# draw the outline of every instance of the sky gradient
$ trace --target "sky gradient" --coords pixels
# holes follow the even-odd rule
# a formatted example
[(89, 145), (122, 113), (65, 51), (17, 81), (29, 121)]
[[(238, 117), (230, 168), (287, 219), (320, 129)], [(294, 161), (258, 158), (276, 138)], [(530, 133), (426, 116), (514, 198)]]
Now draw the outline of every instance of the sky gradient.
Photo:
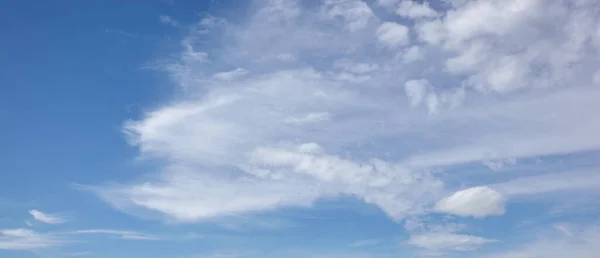
[(600, 2), (592, 0), (412, 0), (116, 1), (24, 1), (2, 2), (0, 10), (0, 120), (0, 257), (183, 258), (384, 258), (446, 257), (451, 258), (594, 258), (600, 251), (600, 118)]

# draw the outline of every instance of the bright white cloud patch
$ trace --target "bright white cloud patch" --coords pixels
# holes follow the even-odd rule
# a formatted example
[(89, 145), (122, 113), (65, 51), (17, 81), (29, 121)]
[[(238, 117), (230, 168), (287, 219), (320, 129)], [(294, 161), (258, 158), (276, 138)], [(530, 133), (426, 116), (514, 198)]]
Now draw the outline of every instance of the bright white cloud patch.
[(35, 209), (29, 211), (29, 214), (31, 214), (35, 220), (45, 223), (52, 224), (60, 224), (65, 222), (67, 221), (63, 218), (57, 215), (45, 213)]
[(505, 206), (505, 198), (498, 192), (488, 187), (474, 187), (459, 191), (439, 201), (435, 206), (436, 210), (443, 212), (461, 216), (484, 217), (494, 215), (502, 215), (505, 211), (504, 204)]
[[(170, 220), (193, 222), (250, 213), (270, 212), (287, 207), (309, 208), (321, 199), (351, 196), (378, 207), (392, 219), (427, 222), (418, 219), (434, 212), (479, 218), (504, 214), (506, 202), (513, 200), (556, 203), (598, 193), (599, 178), (590, 173), (598, 169), (597, 152), (600, 148), (600, 123), (594, 110), (600, 110), (598, 76), (600, 39), (597, 1), (485, 0), (452, 1), (438, 4), (413, 1), (377, 1), (390, 14), (380, 15), (360, 0), (281, 1), (257, 1), (243, 25), (209, 18), (197, 23), (182, 43), (179, 59), (164, 66), (175, 83), (186, 90), (183, 96), (124, 124), (124, 131), (143, 156), (161, 161), (157, 173), (136, 181), (89, 188), (116, 208), (135, 214), (147, 212), (161, 215)], [(409, 244), (432, 251), (474, 250), (494, 241), (480, 236), (415, 223)], [(589, 171), (556, 173), (544, 161), (563, 158), (563, 166), (572, 166), (570, 157), (586, 154)], [(522, 166), (527, 166), (518, 173), (489, 171)], [(563, 198), (548, 198), (559, 192)], [(449, 189), (464, 189), (453, 194)]]

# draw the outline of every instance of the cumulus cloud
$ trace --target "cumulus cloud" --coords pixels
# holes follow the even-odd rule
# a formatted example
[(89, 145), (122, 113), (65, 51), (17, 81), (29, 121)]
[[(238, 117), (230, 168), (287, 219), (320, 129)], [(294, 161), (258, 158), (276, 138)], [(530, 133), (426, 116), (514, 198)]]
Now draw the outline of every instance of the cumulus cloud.
[(435, 206), (436, 210), (447, 213), (462, 216), (484, 217), (494, 215), (501, 215), (505, 213), (505, 198), (498, 192), (488, 187), (474, 187), (455, 192), (454, 194), (439, 201)]
[(29, 214), (31, 214), (35, 220), (45, 223), (52, 224), (60, 224), (66, 222), (66, 220), (58, 215), (45, 213), (35, 209), (29, 210)]
[(397, 7), (396, 13), (400, 16), (415, 19), (436, 17), (438, 15), (436, 11), (430, 7), (428, 2), (419, 3), (415, 1), (411, 0), (405, 0), (401, 1)]
[[(332, 0), (307, 3), (289, 0), (285, 1), (258, 1), (243, 24), (205, 19), (199, 22), (182, 41), (180, 56), (163, 67), (175, 84), (186, 89), (185, 95), (125, 123), (124, 130), (132, 144), (147, 158), (162, 161), (158, 172), (133, 181), (89, 188), (115, 207), (131, 214), (150, 213), (172, 220), (193, 222), (242, 214), (273, 211), (283, 207), (310, 207), (319, 199), (350, 195), (378, 207), (394, 220), (416, 217), (435, 211), (462, 216), (481, 217), (504, 214), (505, 202), (541, 193), (564, 192), (570, 195), (597, 192), (598, 178), (576, 173), (567, 181), (556, 180), (567, 176), (532, 168), (528, 171), (487, 178), (488, 169), (482, 166), (477, 178), (464, 177), (464, 167), (486, 164), (494, 169), (532, 158), (569, 156), (600, 150), (600, 127), (595, 110), (599, 109), (600, 89), (597, 82), (600, 42), (596, 13), (600, 8), (595, 1), (574, 1), (508, 0), (453, 1), (436, 6), (414, 1), (377, 1), (388, 11), (403, 18), (376, 15), (367, 3), (357, 0)], [(489, 240), (475, 236), (427, 231), (414, 237), (413, 244), (427, 247), (437, 243), (447, 249), (470, 249)], [(527, 188), (529, 175), (548, 183)], [(470, 243), (469, 247), (455, 247), (456, 240)], [(461, 189), (478, 185), (452, 194), (448, 189)]]
[(406, 94), (410, 101), (411, 106), (415, 107), (420, 105), (425, 100), (430, 86), (428, 81), (424, 79), (417, 80), (410, 80), (404, 83)]
[(379, 41), (384, 46), (392, 48), (407, 45), (409, 42), (409, 33), (408, 35), (409, 30), (406, 26), (393, 22), (386, 22), (381, 24), (377, 30), (376, 29), (376, 34)]

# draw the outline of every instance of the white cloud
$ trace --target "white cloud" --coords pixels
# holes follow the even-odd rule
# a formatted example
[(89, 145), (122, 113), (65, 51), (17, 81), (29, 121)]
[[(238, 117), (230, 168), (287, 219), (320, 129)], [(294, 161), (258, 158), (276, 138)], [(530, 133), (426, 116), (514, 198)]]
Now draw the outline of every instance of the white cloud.
[(407, 243), (425, 249), (435, 251), (470, 251), (475, 250), (486, 244), (497, 242), (497, 240), (484, 238), (476, 236), (450, 233), (427, 233), (429, 234), (415, 235), (411, 236)]
[(380, 68), (377, 64), (361, 63), (356, 63), (351, 61), (351, 60), (346, 59), (342, 59), (333, 63), (332, 67), (336, 68), (353, 73), (358, 74), (363, 74), (372, 72)]
[(410, 100), (410, 102), (411, 106), (415, 107), (420, 105), (425, 99), (429, 90), (430, 85), (428, 81), (424, 79), (421, 79), (417, 80), (411, 80), (404, 83), (406, 94)]
[(418, 3), (412, 0), (404, 0), (400, 2), (397, 8), (396, 13), (400, 16), (414, 19), (427, 18), (432, 18), (438, 15), (436, 11), (430, 7), (428, 2)]
[(131, 240), (159, 240), (161, 239), (157, 236), (153, 235), (139, 232), (108, 229), (89, 229), (85, 230), (79, 230), (72, 232), (75, 234), (102, 234), (113, 235), (117, 236), (122, 239)]
[[(447, 60), (447, 65), (451, 72), (462, 71), (467, 78), (464, 83), (480, 91), (509, 92), (525, 88), (566, 86), (584, 80), (590, 83), (593, 71), (583, 66), (592, 55), (596, 55), (599, 48), (588, 43), (594, 36), (595, 21), (594, 10), (599, 7), (590, 1), (580, 1), (576, 6), (559, 1), (522, 0), (498, 1), (485, 0), (481, 1), (465, 1), (461, 4), (455, 1), (444, 17), (419, 24), (417, 30), (420, 38), (428, 43), (441, 46), (445, 53), (453, 57)], [(577, 75), (559, 72), (557, 71), (577, 69)], [(545, 26), (560, 26), (555, 30), (547, 30)]]
[(454, 194), (439, 201), (435, 206), (436, 210), (447, 213), (462, 216), (484, 217), (494, 215), (501, 215), (505, 213), (505, 198), (498, 192), (488, 187), (474, 187), (455, 192)]
[(33, 209), (29, 211), (29, 214), (31, 214), (35, 220), (45, 223), (52, 224), (60, 224), (65, 222), (67, 221), (63, 218), (57, 215), (44, 213), (38, 210), (34, 209)]
[(214, 78), (220, 80), (230, 80), (238, 78), (243, 76), (247, 74), (249, 72), (245, 69), (241, 68), (236, 68), (236, 69), (226, 72), (222, 72), (214, 74), (213, 77)]
[(597, 224), (591, 224), (587, 225), (576, 225), (568, 230), (572, 234), (567, 234), (562, 230), (555, 231), (540, 229), (535, 232), (537, 236), (534, 241), (524, 243), (490, 254), (480, 256), (486, 258), (524, 258), (533, 257), (556, 258), (569, 257), (592, 258), (597, 257), (600, 252), (600, 231)]
[(398, 4), (399, 0), (377, 0), (377, 3), (380, 5), (388, 8)]
[(268, 230), (278, 230), (296, 227), (297, 225), (293, 222), (289, 220), (279, 218), (261, 217), (256, 217), (237, 216), (233, 217), (229, 217), (219, 220), (215, 222), (219, 226), (229, 230), (236, 231), (249, 231), (257, 229)]
[(178, 21), (174, 20), (171, 16), (165, 15), (161, 15), (159, 18), (160, 22), (164, 24), (170, 25), (175, 27), (179, 27), (180, 25)]
[(323, 11), (327, 17), (331, 18), (335, 18), (339, 17), (343, 18), (345, 23), (345, 27), (352, 32), (367, 27), (369, 22), (374, 18), (372, 11), (368, 5), (364, 2), (359, 0), (325, 0), (323, 7)]
[[(117, 208), (135, 214), (153, 212), (173, 220), (192, 222), (255, 212), (273, 211), (283, 207), (309, 207), (322, 198), (350, 195), (377, 206), (394, 219), (417, 217), (436, 210), (458, 215), (479, 217), (503, 214), (505, 200), (526, 200), (529, 195), (547, 199), (549, 194), (566, 192), (595, 193), (598, 178), (576, 173), (561, 183), (557, 178), (565, 179), (537, 165), (522, 173), (488, 173), (485, 163), (493, 168), (539, 157), (567, 157), (600, 150), (600, 127), (595, 110), (600, 109), (597, 76), (599, 43), (594, 12), (600, 9), (593, 1), (570, 4), (563, 1), (454, 1), (435, 10), (439, 15), (409, 14), (417, 19), (400, 25), (376, 16), (365, 2), (352, 0), (314, 1), (316, 6), (308, 6), (291, 0), (258, 2), (244, 24), (200, 22), (182, 42), (181, 58), (164, 66), (176, 83), (186, 89), (184, 96), (126, 123), (124, 130), (143, 156), (161, 161), (159, 171), (140, 180), (115, 185), (91, 187), (97, 194)], [(242, 76), (222, 76), (223, 67), (247, 67), (253, 71)], [(449, 190), (479, 185), (489, 185), (460, 191), (435, 205)], [(545, 182), (538, 187), (519, 182), (535, 175)], [(406, 86), (410, 80), (421, 81), (421, 86)], [(378, 1), (383, 5), (396, 5), (391, 1)], [(413, 31), (418, 39), (409, 39)]]
[(600, 189), (600, 176), (597, 172), (596, 168), (584, 169), (560, 172), (556, 173), (546, 173), (539, 175), (523, 177), (504, 182), (497, 183), (490, 186), (496, 189), (505, 195), (515, 197), (537, 196), (550, 193), (559, 193), (563, 194), (571, 192), (582, 192), (590, 196), (592, 191)]
[(379, 26), (379, 27), (376, 31), (376, 35), (379, 42), (383, 45), (389, 48), (393, 48), (407, 45), (410, 41), (409, 34), (409, 29), (404, 25), (392, 22), (385, 22)]
[(309, 113), (304, 116), (300, 117), (289, 117), (285, 119), (284, 120), (285, 123), (294, 124), (298, 124), (296, 125), (315, 122), (326, 121), (331, 119), (331, 114), (327, 112), (312, 112), (314, 113)]
[(416, 61), (421, 60), (424, 58), (423, 53), (420, 47), (415, 45), (416, 46), (412, 46), (402, 53), (402, 58), (404, 63), (408, 64)]
[(62, 239), (56, 236), (49, 234), (38, 233), (34, 231), (26, 229), (0, 229), (0, 250), (34, 250), (54, 247), (59, 246), (66, 242)]

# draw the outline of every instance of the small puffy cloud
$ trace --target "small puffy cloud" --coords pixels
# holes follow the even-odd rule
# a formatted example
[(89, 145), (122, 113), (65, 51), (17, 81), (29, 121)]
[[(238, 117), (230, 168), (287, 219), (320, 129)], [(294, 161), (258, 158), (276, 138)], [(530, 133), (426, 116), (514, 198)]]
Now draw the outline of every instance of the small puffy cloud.
[(435, 206), (435, 210), (442, 212), (462, 216), (470, 216), (479, 218), (488, 216), (505, 214), (505, 198), (498, 192), (488, 187), (483, 186), (481, 187), (475, 187), (462, 190), (456, 192), (450, 196), (440, 200)]
[(426, 233), (428, 234), (415, 235), (411, 236), (407, 243), (421, 248), (433, 251), (471, 251), (480, 248), (482, 245), (490, 243), (497, 242), (497, 240), (484, 238), (470, 235), (449, 233)]
[(426, 106), (430, 114), (436, 114), (441, 105), (448, 105), (452, 106), (454, 102), (456, 102), (458, 97), (461, 97), (455, 93), (453, 94), (446, 93), (439, 95), (433, 91), (432, 87), (426, 79), (420, 79), (416, 80), (410, 80), (405, 82), (404, 85), (405, 92), (409, 100), (411, 108), (417, 107), (422, 104)]
[(35, 250), (53, 247), (58, 246), (64, 244), (64, 240), (53, 235), (40, 233), (27, 229), (0, 229), (0, 250)]
[(410, 105), (413, 107), (419, 106), (423, 102), (427, 96), (430, 87), (431, 87), (428, 81), (424, 79), (420, 79), (418, 80), (410, 80), (404, 83), (405, 92), (408, 97), (410, 101)]
[(379, 42), (384, 46), (390, 48), (394, 48), (403, 46), (407, 45), (410, 41), (409, 34), (409, 29), (404, 25), (393, 22), (385, 22), (379, 26), (379, 27), (376, 31), (376, 35)]
[(404, 63), (408, 64), (416, 61), (421, 60), (424, 58), (422, 49), (418, 46), (415, 45), (410, 47), (402, 53), (402, 59)]
[(299, 152), (306, 153), (318, 153), (322, 151), (322, 150), (321, 146), (316, 143), (312, 142), (308, 143), (304, 143), (298, 146), (297, 149)]
[(434, 18), (439, 14), (435, 10), (430, 7), (428, 2), (419, 3), (413, 0), (403, 0), (398, 6), (396, 10), (396, 14), (400, 16), (409, 18), (413, 19), (428, 18)]
[(66, 222), (66, 219), (63, 218), (59, 216), (58, 215), (45, 213), (35, 209), (29, 210), (29, 214), (31, 214), (35, 220), (45, 223), (50, 224), (60, 224)]
[(325, 0), (323, 7), (323, 12), (327, 18), (342, 18), (345, 23), (345, 27), (352, 32), (365, 28), (371, 20), (375, 18), (374, 14), (370, 8), (365, 2), (358, 0)]

